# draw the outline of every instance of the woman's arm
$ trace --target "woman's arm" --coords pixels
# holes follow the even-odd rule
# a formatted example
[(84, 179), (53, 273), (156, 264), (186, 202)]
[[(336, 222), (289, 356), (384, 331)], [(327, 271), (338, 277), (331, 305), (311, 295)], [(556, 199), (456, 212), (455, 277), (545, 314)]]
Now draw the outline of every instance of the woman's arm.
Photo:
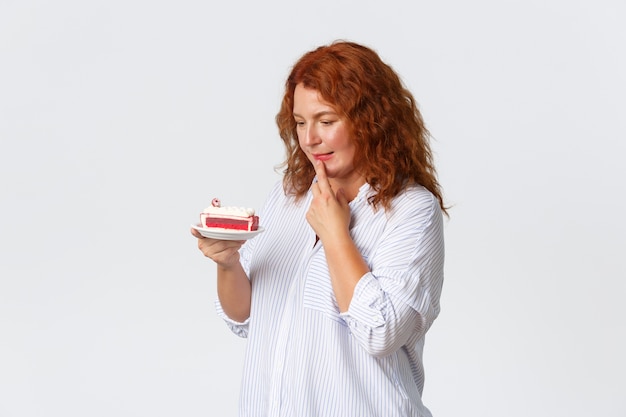
[(369, 268), (349, 234), (350, 233), (337, 233), (336, 235), (323, 241), (325, 254), (329, 270), (331, 281), (340, 312), (346, 312), (350, 305), (356, 285), (363, 276), (369, 272)]
[(239, 262), (231, 268), (225, 268), (218, 264), (217, 271), (217, 291), (221, 306), (225, 314), (234, 321), (243, 322), (250, 316), (251, 294), (251, 284), (240, 263)]
[(249, 279), (240, 263), (240, 259), (239, 250), (245, 241), (233, 241), (219, 240), (203, 237), (192, 227), (191, 232), (198, 240), (198, 247), (205, 256), (213, 260), (217, 265), (217, 291), (219, 300), (223, 310), (226, 315), (233, 320), (239, 322), (243, 322), (250, 316), (251, 292), (251, 285)]
[(333, 190), (327, 177), (324, 164), (318, 161), (315, 167), (318, 181), (311, 188), (313, 198), (306, 216), (307, 220), (322, 242), (329, 269), (331, 281), (340, 312), (347, 311), (351, 301), (355, 287), (360, 279), (368, 272), (369, 268), (351, 237), (349, 232), (351, 214), (347, 198), (342, 190)]
[(438, 314), (439, 308), (439, 299), (443, 277), (443, 259), (444, 255), (441, 211), (434, 196), (425, 191), (403, 196), (397, 215), (392, 215), (374, 254), (366, 263), (352, 239), (349, 229), (349, 207), (339, 192), (335, 196), (331, 187), (324, 179), (324, 173), (318, 170), (318, 183), (312, 187), (313, 199), (306, 217), (322, 241), (333, 289), (341, 315), (351, 329), (351, 333), (372, 356), (385, 356), (397, 350), (411, 338), (422, 337)]

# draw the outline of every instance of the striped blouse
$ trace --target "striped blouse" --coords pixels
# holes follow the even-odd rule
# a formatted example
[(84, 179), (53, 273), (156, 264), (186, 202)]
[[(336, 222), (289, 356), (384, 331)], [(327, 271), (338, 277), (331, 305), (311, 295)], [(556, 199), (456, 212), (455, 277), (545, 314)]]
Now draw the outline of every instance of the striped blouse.
[(350, 205), (352, 218), (350, 229), (352, 237), (371, 270), (357, 284), (348, 311), (340, 314), (333, 291), (323, 248), (305, 218), (311, 199), (311, 192), (298, 203), (283, 193), (282, 184), (277, 182), (259, 215), (265, 231), (247, 242), (241, 249), (241, 262), (251, 281), (252, 289), (251, 315), (243, 324), (227, 318), (217, 301), (217, 310), (235, 334), (248, 338), (239, 407), (241, 417), (316, 416), (331, 417), (432, 416), (421, 400), (424, 381), (422, 356), (425, 334), (438, 314), (443, 277), (444, 251), (442, 213), (435, 197), (422, 186), (412, 187), (394, 199), (390, 210), (373, 210), (366, 200), (372, 188), (365, 184)]

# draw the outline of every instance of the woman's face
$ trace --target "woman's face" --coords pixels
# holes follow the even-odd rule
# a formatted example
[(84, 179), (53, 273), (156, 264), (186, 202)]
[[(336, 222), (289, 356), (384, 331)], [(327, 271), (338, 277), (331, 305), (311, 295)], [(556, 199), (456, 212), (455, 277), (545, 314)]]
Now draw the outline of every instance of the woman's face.
[(305, 88), (301, 83), (295, 87), (294, 96), (293, 114), (297, 127), (297, 133), (300, 146), (313, 165), (317, 160), (324, 162), (327, 175), (332, 184), (345, 187), (355, 184), (359, 186), (364, 182), (361, 176), (354, 169), (355, 148), (354, 141), (351, 137), (347, 123), (335, 110), (331, 105), (323, 100), (317, 90)]

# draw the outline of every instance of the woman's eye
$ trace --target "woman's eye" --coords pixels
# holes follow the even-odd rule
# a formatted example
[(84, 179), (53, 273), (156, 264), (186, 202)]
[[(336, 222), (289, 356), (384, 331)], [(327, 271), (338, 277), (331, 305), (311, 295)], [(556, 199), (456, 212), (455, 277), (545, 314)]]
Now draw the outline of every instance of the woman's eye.
[(319, 122), (323, 125), (331, 125), (333, 122), (334, 121), (326, 120), (322, 120)]

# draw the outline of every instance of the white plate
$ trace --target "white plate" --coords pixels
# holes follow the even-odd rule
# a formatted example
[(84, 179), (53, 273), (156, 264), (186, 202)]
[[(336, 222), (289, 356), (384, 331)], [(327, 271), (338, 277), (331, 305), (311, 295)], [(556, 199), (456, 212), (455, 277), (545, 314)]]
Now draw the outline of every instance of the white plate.
[(259, 226), (257, 230), (253, 231), (234, 230), (230, 230), (218, 228), (204, 228), (197, 224), (191, 227), (199, 232), (203, 237), (211, 238), (221, 240), (247, 240), (252, 238), (265, 230), (263, 227)]

